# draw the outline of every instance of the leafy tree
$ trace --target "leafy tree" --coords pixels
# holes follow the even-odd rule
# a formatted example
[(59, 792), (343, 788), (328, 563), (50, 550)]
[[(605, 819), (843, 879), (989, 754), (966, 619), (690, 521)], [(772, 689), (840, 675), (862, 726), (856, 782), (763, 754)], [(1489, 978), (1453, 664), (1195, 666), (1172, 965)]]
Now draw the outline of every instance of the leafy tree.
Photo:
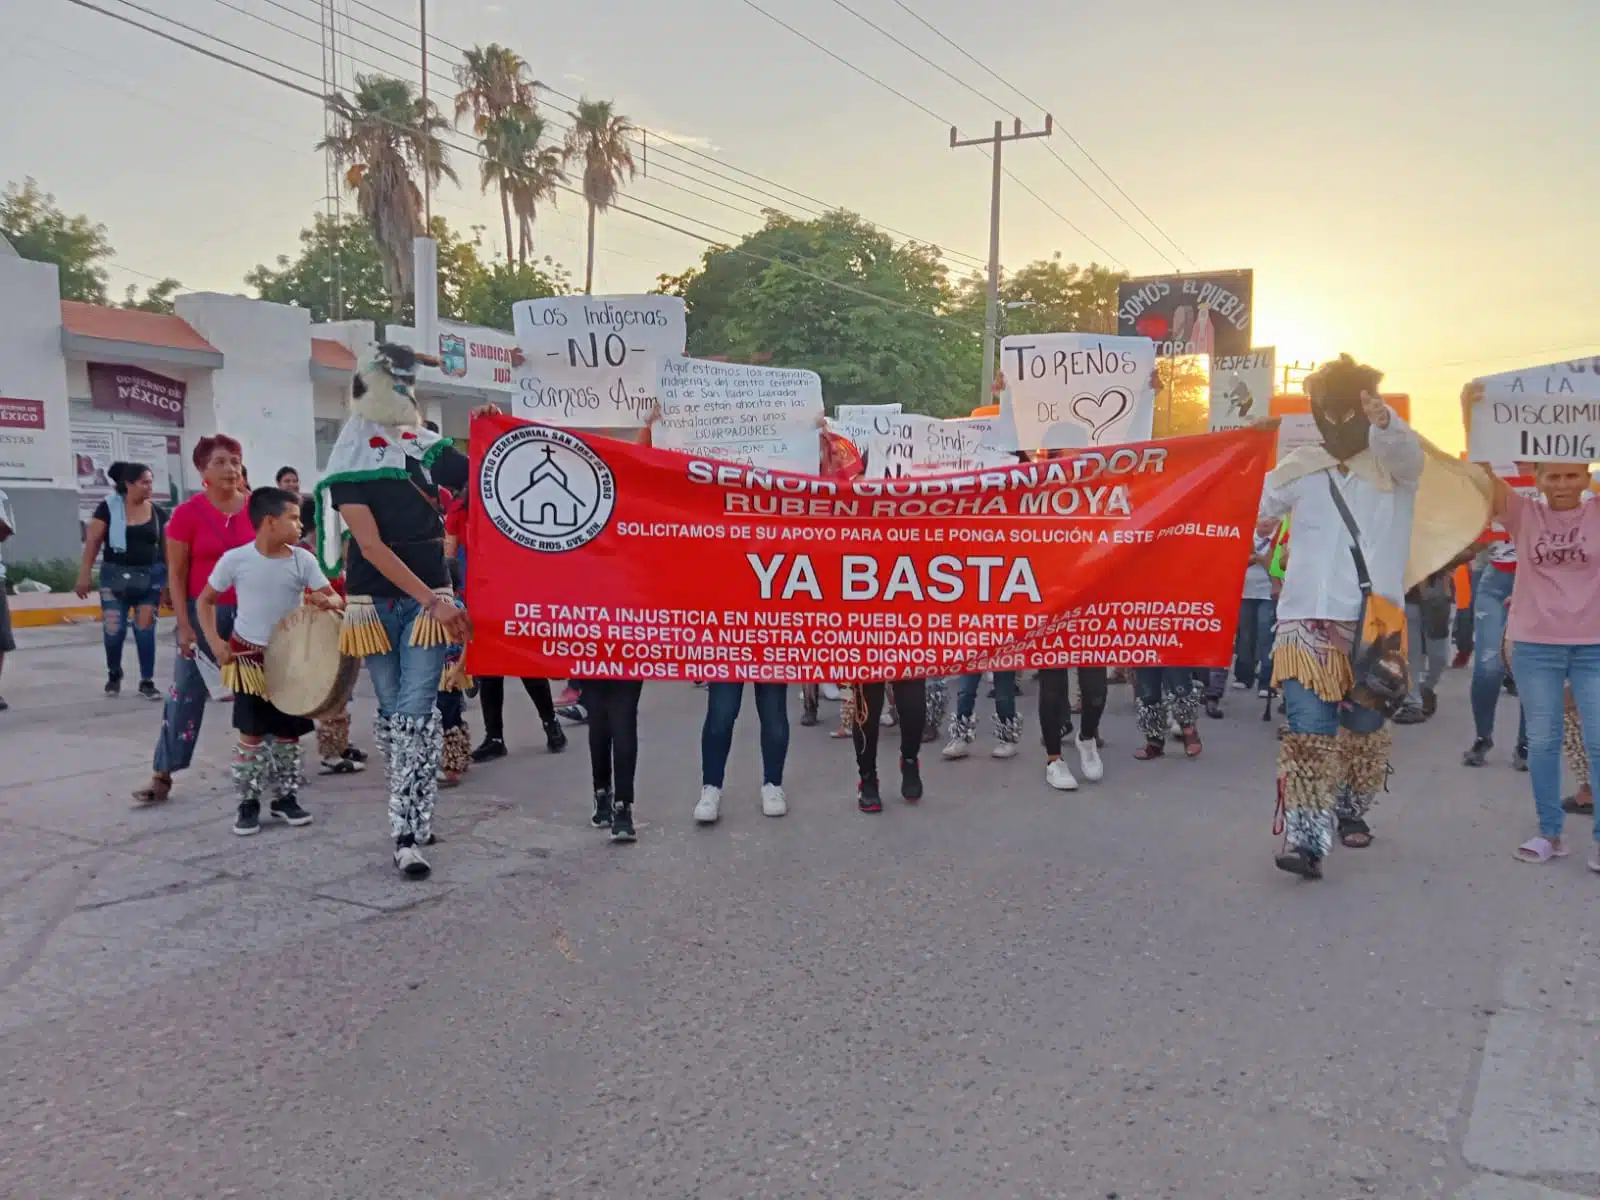
[(637, 171), (628, 140), (635, 130), (629, 119), (615, 112), (613, 102), (581, 99), (571, 115), (573, 122), (566, 143), (566, 156), (579, 158), (583, 164), (582, 188), (588, 207), (585, 294), (592, 294), (596, 214), (609, 208), (615, 201), (625, 180), (631, 180)]
[(1159, 357), (1156, 362), (1161, 385), (1155, 399), (1153, 438), (1163, 438), (1205, 433), (1209, 428), (1210, 394), (1209, 357), (1202, 355), (1190, 356)]
[(120, 307), (156, 313), (171, 314), (174, 310), (174, 298), (182, 286), (176, 278), (166, 277), (155, 284), (146, 287), (143, 298), (139, 298), (137, 285), (129, 284), (125, 291), (125, 298)]
[[(1001, 302), (1007, 305), (1002, 318), (1002, 333), (1090, 332), (1116, 334), (1117, 288), (1125, 274), (1097, 264), (1062, 264), (1059, 251), (1050, 259), (1038, 260), (1003, 278), (999, 290)], [(985, 292), (983, 280), (974, 277), (967, 286), (975, 292), (975, 311), (982, 312)]]
[(326, 104), (336, 121), (336, 132), (316, 144), (318, 150), (331, 149), (346, 168), (345, 183), (356, 196), (358, 209), (372, 230), (385, 285), (394, 313), (402, 311), (412, 287), (412, 240), (423, 231), (423, 196), (413, 177), (414, 171), (435, 185), (443, 178), (459, 181), (448, 162), (441, 131), (449, 126), (432, 102), (415, 94), (409, 82), (387, 76), (357, 76), (354, 96), (330, 95)]
[(19, 186), (12, 182), (0, 196), (0, 231), (22, 258), (51, 263), (59, 268), (61, 298), (103, 304), (107, 301), (108, 274), (101, 264), (114, 255), (104, 227), (82, 215), (66, 216), (57, 205), (53, 195), (43, 192), (31, 176)]
[(688, 352), (700, 356), (725, 356), (736, 361), (760, 361), (815, 370), (822, 376), (825, 397), (831, 404), (902, 402), (908, 410), (943, 416), (964, 415), (972, 406), (978, 383), (980, 352), (977, 325), (952, 313), (957, 297), (936, 249), (909, 243), (898, 245), (860, 217), (840, 210), (805, 222), (769, 210), (766, 226), (733, 249), (718, 247), (707, 251), (699, 268), (658, 280), (658, 291), (683, 296), (688, 311)]
[[(386, 286), (378, 246), (365, 219), (351, 214), (336, 222), (320, 212), (313, 215), (313, 224), (299, 233), (300, 249), (298, 256), (278, 255), (275, 268), (260, 264), (245, 275), (245, 282), (260, 299), (307, 308), (314, 322), (342, 319), (366, 319), (381, 326), (390, 321), (412, 323), (415, 310), (409, 299), (395, 312)], [(495, 288), (510, 285), (492, 282), (501, 268), (487, 266), (479, 256), (481, 227), (474, 227), (471, 240), (459, 238), (442, 218), (435, 217), (431, 232), (437, 242), (441, 317), (485, 324), (501, 324), (476, 320), (471, 311), (495, 311), (494, 303), (483, 298)], [(335, 308), (336, 291), (342, 299), (342, 307)], [(499, 327), (510, 329), (509, 320)]]
[(541, 264), (508, 264), (496, 262), (473, 279), (462, 292), (457, 317), (464, 322), (510, 331), (512, 327), (512, 306), (516, 301), (571, 293), (571, 281), (568, 271), (547, 256)]

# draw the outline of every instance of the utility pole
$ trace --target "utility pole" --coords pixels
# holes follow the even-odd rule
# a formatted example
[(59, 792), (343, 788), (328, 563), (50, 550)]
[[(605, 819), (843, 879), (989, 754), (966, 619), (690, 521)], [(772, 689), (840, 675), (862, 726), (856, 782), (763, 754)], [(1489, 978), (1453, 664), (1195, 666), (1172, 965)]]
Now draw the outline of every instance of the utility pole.
[[(420, 0), (421, 94), (425, 112), (429, 96), (428, 79), (427, 12), (427, 0)], [(431, 177), (426, 162), (424, 168), (424, 208), (425, 234), (431, 237)], [(508, 260), (510, 251), (507, 247)]]
[(1005, 142), (1052, 136), (1053, 120), (1051, 114), (1045, 114), (1043, 131), (1024, 132), (1021, 118), (1015, 118), (1013, 133), (1004, 133), (1004, 122), (996, 120), (992, 137), (959, 140), (958, 129), (952, 125), (950, 133), (950, 147), (991, 146), (992, 176), (990, 243), (986, 312), (983, 347), (984, 361), (984, 376), (980, 380), (979, 405), (990, 404), (990, 388), (995, 371), (998, 312), (998, 300), (1000, 241), (1000, 207), (1002, 172), (1002, 147)]

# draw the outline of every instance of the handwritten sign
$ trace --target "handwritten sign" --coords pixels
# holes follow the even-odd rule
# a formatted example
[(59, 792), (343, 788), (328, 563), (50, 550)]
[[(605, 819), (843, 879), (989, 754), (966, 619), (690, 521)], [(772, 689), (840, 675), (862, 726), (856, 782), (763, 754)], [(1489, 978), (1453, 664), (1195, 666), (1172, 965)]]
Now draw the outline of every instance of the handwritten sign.
[(824, 412), (820, 377), (815, 372), (724, 363), (663, 356), (657, 360), (657, 385), (662, 417), (653, 429), (653, 445), (751, 465), (814, 474), (820, 469), (817, 419)]
[(1003, 338), (1001, 359), (1008, 386), (1001, 410), (1009, 409), (1019, 449), (1075, 449), (1145, 440), (1153, 436), (1155, 349), (1149, 338), (1067, 333), (1037, 335), (1016, 335)]
[(857, 447), (865, 450), (866, 476), (870, 478), (898, 478), (974, 471), (1016, 463), (1015, 457), (986, 447), (983, 443), (983, 430), (972, 427), (967, 420), (942, 420), (916, 414), (879, 414), (871, 417), (869, 434), (864, 446), (858, 442)]
[(1600, 357), (1525, 368), (1482, 378), (1483, 394), (1470, 415), (1469, 458), (1479, 462), (1591, 462), (1600, 457)]
[(1246, 355), (1215, 356), (1211, 360), (1211, 382), (1209, 428), (1213, 432), (1245, 427), (1268, 416), (1268, 408), (1274, 385), (1275, 369), (1275, 347), (1254, 348)]
[(512, 415), (567, 427), (610, 428), (642, 426), (657, 401), (657, 360), (663, 356), (682, 356), (686, 343), (685, 307), (681, 298), (655, 295), (565, 296), (519, 301), (513, 305), (514, 330), (525, 361), (513, 373)]

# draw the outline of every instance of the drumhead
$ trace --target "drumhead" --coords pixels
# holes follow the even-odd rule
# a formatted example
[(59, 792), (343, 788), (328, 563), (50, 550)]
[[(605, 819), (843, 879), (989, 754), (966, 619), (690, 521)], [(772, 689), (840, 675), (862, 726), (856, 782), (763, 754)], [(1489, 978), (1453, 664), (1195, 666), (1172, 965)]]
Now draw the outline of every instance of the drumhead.
[(268, 696), (275, 707), (288, 715), (311, 716), (327, 707), (353, 680), (355, 672), (348, 669), (339, 647), (342, 617), (326, 610), (304, 606), (287, 615), (275, 628), (264, 655)]

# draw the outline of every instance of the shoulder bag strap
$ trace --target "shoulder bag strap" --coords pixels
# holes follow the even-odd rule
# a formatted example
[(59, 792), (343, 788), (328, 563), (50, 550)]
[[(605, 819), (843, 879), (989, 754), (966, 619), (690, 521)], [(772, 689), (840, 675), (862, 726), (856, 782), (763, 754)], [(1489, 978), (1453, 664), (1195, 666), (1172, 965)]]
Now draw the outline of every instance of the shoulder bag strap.
[(1356, 568), (1359, 586), (1363, 596), (1370, 596), (1373, 589), (1366, 561), (1361, 547), (1359, 528), (1330, 471), (1326, 477), (1331, 497), (1352, 538), (1351, 552)]

